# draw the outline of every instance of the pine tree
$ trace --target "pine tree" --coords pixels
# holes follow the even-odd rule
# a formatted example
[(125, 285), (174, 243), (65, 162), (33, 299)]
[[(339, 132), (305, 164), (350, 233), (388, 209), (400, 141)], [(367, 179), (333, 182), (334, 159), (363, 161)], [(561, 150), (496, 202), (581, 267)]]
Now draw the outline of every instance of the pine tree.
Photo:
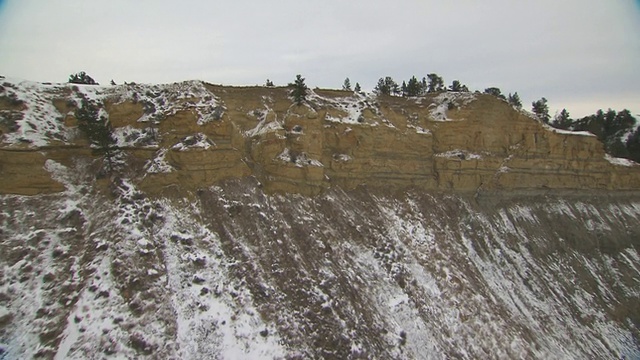
[(406, 88), (407, 96), (417, 96), (421, 94), (421, 87), (420, 83), (416, 77), (412, 76), (409, 80), (408, 85), (407, 83)]
[(557, 114), (552, 124), (553, 127), (561, 129), (569, 129), (573, 122), (567, 110), (563, 108), (560, 113)]
[(110, 81), (110, 85), (112, 86), (115, 86), (116, 84), (114, 80), (113, 79)]
[(638, 127), (628, 138), (625, 144), (629, 155), (629, 158), (635, 161), (640, 163), (640, 127)]
[(348, 91), (352, 91), (351, 86), (350, 80), (347, 76), (344, 81), (342, 87), (343, 90)]
[(374, 89), (375, 92), (379, 95), (388, 95), (390, 94), (390, 90), (385, 83), (384, 78), (380, 78), (377, 83), (377, 84)]
[(385, 76), (385, 82), (389, 88), (391, 93), (396, 96), (401, 95), (401, 91), (400, 87), (391, 77), (387, 76), (386, 78)]
[(457, 80), (453, 80), (453, 81), (450, 87), (450, 91), (455, 92), (462, 92), (463, 90), (463, 85)]
[(308, 88), (305, 83), (305, 79), (299, 74), (297, 74), (295, 82), (288, 85), (294, 88), (290, 91), (290, 95), (294, 98), (294, 100), (297, 105), (301, 105), (306, 99)]
[(432, 73), (427, 75), (428, 83), (427, 92), (435, 92), (444, 90), (444, 82), (442, 78), (436, 74)]
[(354, 88), (354, 92), (359, 93), (361, 92), (361, 87), (359, 83), (357, 81)]
[(116, 141), (113, 135), (111, 125), (107, 118), (103, 116), (99, 116), (99, 107), (93, 102), (82, 98), (81, 107), (75, 111), (75, 118), (77, 119), (79, 129), (87, 136), (95, 154), (104, 156), (107, 163), (107, 171), (110, 172), (113, 170), (113, 159), (115, 155), (116, 146)]
[(549, 123), (550, 116), (549, 115), (549, 111), (546, 98), (542, 97), (541, 99), (536, 101), (532, 102), (532, 112), (542, 121), (547, 124)]
[(72, 74), (69, 76), (68, 83), (80, 84), (91, 85), (99, 85), (96, 81), (83, 71), (80, 72), (76, 74)]
[(512, 95), (510, 92), (508, 95), (508, 100), (509, 104), (518, 109), (520, 109), (522, 108), (522, 104), (519, 96), (517, 92), (516, 92)]
[(506, 100), (506, 99), (499, 88), (495, 87), (489, 87), (484, 90), (484, 93), (487, 94), (492, 95), (501, 99)]
[(265, 85), (267, 87), (274, 87), (274, 83), (269, 79), (267, 79)]
[(398, 84), (390, 77), (389, 76), (379, 79), (377, 84), (374, 90), (380, 95), (385, 95), (398, 94), (400, 91)]

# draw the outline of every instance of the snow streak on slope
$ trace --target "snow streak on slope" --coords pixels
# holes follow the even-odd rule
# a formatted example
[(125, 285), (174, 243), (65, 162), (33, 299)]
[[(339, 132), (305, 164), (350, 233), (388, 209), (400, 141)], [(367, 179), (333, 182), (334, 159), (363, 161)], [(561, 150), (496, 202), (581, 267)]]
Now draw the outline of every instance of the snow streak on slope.
[[(281, 357), (282, 352), (276, 332), (264, 323), (252, 304), (251, 296), (240, 282), (226, 276), (227, 268), (234, 264), (217, 249), (217, 237), (183, 212), (168, 202), (151, 202), (124, 179), (114, 190), (115, 200), (96, 201), (88, 186), (83, 186), (75, 173), (52, 161), (47, 161), (47, 167), (57, 179), (68, 186), (64, 195), (33, 197), (3, 196), (2, 231), (8, 237), (2, 243), (0, 299), (4, 316), (0, 336), (0, 353), (9, 359), (39, 356), (72, 359), (98, 358), (104, 355), (125, 358), (149, 356), (153, 358), (266, 358)], [(42, 210), (45, 216), (35, 216)]]
[(637, 305), (640, 299), (640, 203), (624, 199), (587, 200), (534, 197), (520, 200), (480, 199), (480, 203), (456, 196), (410, 192), (396, 196), (333, 189), (318, 198), (264, 194), (254, 180), (235, 181), (190, 195), (151, 200), (124, 178), (113, 183), (108, 196), (96, 194), (85, 164), (71, 170), (50, 160), (45, 167), (68, 188), (63, 194), (31, 197), (2, 196), (0, 259), (0, 352), (8, 359), (36, 356), (77, 359), (109, 357), (130, 358), (396, 358), (400, 359), (481, 358), (633, 358), (640, 355)]

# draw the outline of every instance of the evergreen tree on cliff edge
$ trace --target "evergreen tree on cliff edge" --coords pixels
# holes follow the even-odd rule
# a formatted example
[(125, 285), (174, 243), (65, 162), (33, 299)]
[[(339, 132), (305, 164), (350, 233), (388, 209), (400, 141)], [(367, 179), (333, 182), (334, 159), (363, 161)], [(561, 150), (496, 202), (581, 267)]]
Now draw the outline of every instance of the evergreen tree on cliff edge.
[(93, 102), (86, 99), (82, 99), (81, 107), (75, 111), (75, 116), (78, 122), (79, 129), (87, 136), (92, 147), (94, 154), (103, 155), (107, 163), (107, 172), (111, 172), (113, 169), (116, 146), (116, 141), (113, 135), (111, 125), (107, 118), (99, 115), (100, 108)]
[(297, 74), (295, 82), (288, 85), (294, 88), (290, 91), (290, 95), (293, 97), (294, 101), (297, 105), (301, 105), (306, 99), (308, 88), (305, 83), (305, 79), (299, 74)]

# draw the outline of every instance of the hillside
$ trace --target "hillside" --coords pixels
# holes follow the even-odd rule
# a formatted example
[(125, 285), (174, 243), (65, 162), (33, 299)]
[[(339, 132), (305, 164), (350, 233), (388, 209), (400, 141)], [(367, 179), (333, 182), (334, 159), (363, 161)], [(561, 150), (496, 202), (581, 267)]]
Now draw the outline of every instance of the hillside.
[[(0, 78), (0, 203), (0, 358), (226, 358), (395, 358), (418, 359), (459, 358), (632, 358), (640, 356), (640, 165), (607, 156), (595, 136), (551, 129), (491, 95), (443, 92), (415, 98), (377, 97), (333, 90), (313, 90), (306, 105), (293, 105), (286, 88), (226, 87), (194, 81), (163, 85), (122, 85), (109, 87), (37, 83)], [(101, 158), (92, 152), (73, 115), (84, 97), (103, 105), (100, 113), (110, 120), (119, 147), (116, 172), (104, 174)]]

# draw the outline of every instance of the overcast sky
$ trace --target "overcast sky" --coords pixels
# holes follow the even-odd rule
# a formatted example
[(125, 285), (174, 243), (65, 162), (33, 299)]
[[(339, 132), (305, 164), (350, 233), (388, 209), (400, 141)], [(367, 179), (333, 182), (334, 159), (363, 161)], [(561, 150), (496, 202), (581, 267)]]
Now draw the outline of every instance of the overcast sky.
[(414, 75), (420, 78), (435, 71), (449, 84), (456, 78), (474, 90), (495, 86), (505, 93), (518, 91), (527, 109), (532, 101), (544, 96), (548, 99), (552, 113), (564, 107), (575, 117), (593, 113), (600, 108), (629, 109), (635, 114), (640, 114), (640, 0), (361, 0), (238, 0), (228, 1), (210, 0), (0, 0), (0, 75), (39, 81), (65, 82), (69, 75), (83, 70), (99, 82), (106, 84), (110, 81), (160, 83), (192, 79), (231, 85), (263, 84), (268, 77), (278, 86), (291, 82), (299, 72), (310, 87), (340, 88), (345, 77), (360, 83), (365, 90), (372, 90), (379, 77), (391, 76), (399, 83)]

